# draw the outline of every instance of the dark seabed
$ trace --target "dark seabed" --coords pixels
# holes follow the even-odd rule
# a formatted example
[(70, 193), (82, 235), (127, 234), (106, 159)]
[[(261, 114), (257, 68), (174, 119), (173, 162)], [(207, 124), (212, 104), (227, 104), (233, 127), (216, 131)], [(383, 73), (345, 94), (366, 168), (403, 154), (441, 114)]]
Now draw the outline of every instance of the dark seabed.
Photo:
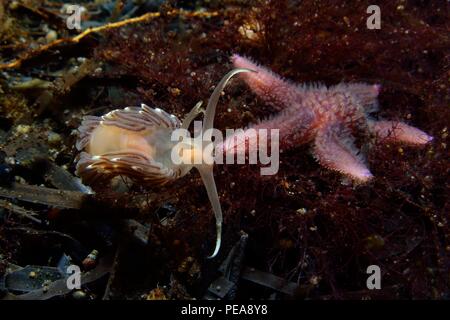
[[(219, 297), (227, 299), (449, 299), (450, 285), (449, 165), (450, 83), (450, 10), (448, 1), (354, 1), (263, 1), (219, 0), (201, 1), (80, 1), (73, 11), (60, 0), (0, 1), (0, 295), (5, 299), (126, 299), (145, 300)], [(222, 77), (233, 68), (229, 57), (235, 53), (246, 56), (295, 83), (319, 83), (330, 86), (347, 81), (381, 85), (379, 108), (371, 117), (402, 121), (435, 137), (432, 142), (420, 147), (391, 143), (363, 143), (365, 137), (357, 137), (356, 143), (364, 154), (374, 178), (363, 185), (319, 165), (311, 154), (311, 144), (301, 144), (282, 151), (277, 175), (260, 176), (260, 165), (215, 165), (214, 173), (224, 218), (221, 250), (215, 259), (206, 259), (214, 248), (215, 226), (208, 196), (197, 171), (161, 186), (132, 183), (123, 176), (92, 185), (93, 192), (77, 178), (76, 169), (79, 153), (75, 146), (82, 118), (87, 115), (100, 116), (112, 110), (145, 103), (183, 119), (199, 100), (205, 103)], [(216, 111), (215, 128), (242, 128), (273, 115), (276, 110), (252, 92), (237, 75), (224, 90)], [(79, 291), (66, 287), (66, 270), (71, 264), (87, 274)], [(382, 291), (367, 288), (368, 266), (379, 266)], [(368, 29), (368, 6), (376, 3), (381, 13), (381, 28)], [(73, 29), (81, 7), (81, 30)]]

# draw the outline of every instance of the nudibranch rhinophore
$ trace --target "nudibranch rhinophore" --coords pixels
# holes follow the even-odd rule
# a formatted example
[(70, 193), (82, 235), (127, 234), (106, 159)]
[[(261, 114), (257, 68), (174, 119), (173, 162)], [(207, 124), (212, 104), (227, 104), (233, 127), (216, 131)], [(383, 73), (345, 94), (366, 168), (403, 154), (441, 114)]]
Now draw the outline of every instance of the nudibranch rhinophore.
[[(204, 116), (202, 131), (195, 133), (196, 137), (183, 140), (181, 146), (179, 141), (173, 141), (172, 134), (176, 129), (187, 129), (193, 120), (202, 112), (200, 103), (193, 108), (181, 123), (176, 117), (158, 108), (152, 108), (144, 104), (139, 107), (129, 107), (112, 111), (100, 117), (94, 116), (85, 116), (79, 128), (79, 138), (75, 147), (81, 152), (76, 167), (76, 173), (81, 177), (83, 182), (90, 185), (108, 181), (117, 176), (126, 176), (136, 183), (144, 185), (160, 185), (184, 176), (195, 166), (198, 170), (204, 184), (215, 215), (217, 232), (215, 249), (210, 258), (216, 257), (221, 245), (222, 213), (213, 173), (213, 163), (209, 161), (202, 161), (198, 164), (192, 163), (192, 158), (198, 156), (205, 157), (204, 149), (211, 150), (211, 154), (206, 154), (209, 160), (213, 158), (214, 142), (196, 138), (199, 134), (213, 128), (214, 118), (217, 104), (221, 93), (228, 81), (236, 74), (251, 71), (247, 69), (239, 68), (231, 71), (224, 76), (214, 90), (208, 102)], [(181, 155), (180, 159), (174, 161), (171, 153), (175, 146)]]

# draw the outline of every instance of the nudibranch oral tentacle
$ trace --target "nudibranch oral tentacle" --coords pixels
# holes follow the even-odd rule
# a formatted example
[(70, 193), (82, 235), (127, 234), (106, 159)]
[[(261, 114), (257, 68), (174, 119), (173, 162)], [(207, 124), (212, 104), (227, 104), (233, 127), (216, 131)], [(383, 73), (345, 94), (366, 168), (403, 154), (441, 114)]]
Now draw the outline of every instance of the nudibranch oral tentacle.
[[(253, 71), (243, 68), (238, 68), (231, 71), (224, 76), (210, 96), (206, 110), (201, 110), (201, 103), (197, 104), (186, 116), (182, 124), (177, 117), (157, 108), (152, 108), (144, 104), (139, 107), (127, 107), (123, 109), (114, 110), (100, 117), (92, 116), (85, 116), (79, 128), (79, 138), (75, 146), (81, 152), (76, 167), (76, 172), (82, 179), (86, 183), (94, 186), (100, 182), (107, 182), (116, 176), (126, 176), (136, 183), (144, 185), (161, 185), (181, 177), (188, 173), (193, 167), (197, 168), (207, 191), (208, 196), (216, 221), (216, 242), (213, 254), (208, 258), (213, 258), (218, 254), (221, 244), (222, 216), (221, 207), (213, 174), (213, 164), (203, 161), (198, 164), (187, 161), (175, 163), (172, 157), (172, 152), (176, 146), (180, 146), (179, 141), (172, 141), (172, 133), (177, 129), (188, 129), (190, 124), (200, 113), (204, 112), (204, 122), (202, 131), (194, 134), (203, 136), (200, 144), (194, 139), (189, 139), (181, 144), (181, 154), (186, 154), (181, 160), (189, 160), (198, 155), (204, 155), (204, 148), (212, 143), (211, 136), (203, 135), (203, 131), (212, 129), (217, 105), (222, 91), (230, 79), (236, 74)], [(206, 155), (212, 159), (213, 155)]]
[[(205, 163), (197, 167), (201, 176), (214, 212), (216, 220), (216, 244), (214, 252), (209, 258), (212, 258), (216, 256), (220, 248), (221, 243), (222, 217), (222, 212), (220, 203), (213, 174), (213, 165)], [(213, 124), (217, 105), (221, 93), (228, 82), (235, 74), (242, 73), (253, 72), (253, 70), (241, 68), (236, 68), (225, 75), (216, 87), (210, 97), (206, 110), (203, 125), (203, 131), (205, 132), (204, 139), (207, 139), (209, 143), (216, 144), (211, 141), (211, 137), (207, 131), (213, 128)], [(214, 147), (210, 150), (213, 151)]]

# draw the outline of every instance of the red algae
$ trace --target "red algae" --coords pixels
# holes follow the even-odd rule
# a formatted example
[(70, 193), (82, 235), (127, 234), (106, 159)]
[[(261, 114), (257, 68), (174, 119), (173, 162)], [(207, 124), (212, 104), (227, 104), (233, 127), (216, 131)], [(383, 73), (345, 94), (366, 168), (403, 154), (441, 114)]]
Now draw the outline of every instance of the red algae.
[[(294, 82), (320, 82), (331, 86), (342, 81), (380, 83), (382, 87), (379, 98), (382, 109), (373, 116), (395, 119), (404, 119), (436, 137), (432, 144), (419, 150), (386, 142), (383, 147), (375, 146), (368, 159), (376, 179), (366, 187), (342, 184), (338, 175), (319, 169), (309, 155), (309, 148), (301, 146), (281, 153), (280, 173), (272, 177), (259, 177), (257, 169), (247, 166), (222, 166), (216, 177), (220, 189), (227, 235), (244, 228), (250, 235), (250, 244), (255, 254), (248, 257), (254, 265), (296, 281), (318, 280), (308, 297), (329, 296), (339, 298), (349, 297), (364, 286), (366, 266), (372, 264), (391, 270), (384, 276), (384, 286), (395, 289), (386, 291), (384, 298), (413, 297), (441, 297), (448, 289), (448, 250), (450, 231), (447, 221), (448, 201), (446, 196), (448, 173), (446, 154), (449, 97), (446, 79), (448, 53), (443, 49), (450, 43), (444, 31), (449, 25), (441, 10), (446, 6), (442, 1), (431, 4), (424, 9), (420, 2), (410, 4), (403, 9), (391, 4), (382, 4), (382, 30), (367, 30), (366, 23), (368, 1), (353, 5), (338, 5), (333, 1), (255, 1), (253, 6), (241, 7), (237, 4), (221, 10), (221, 15), (209, 21), (181, 21), (183, 33), (165, 21), (110, 34), (108, 41), (97, 49), (97, 57), (113, 64), (113, 71), (136, 78), (138, 97), (175, 113), (181, 113), (210, 92), (213, 80), (232, 66), (226, 61), (233, 52), (249, 56)], [(219, 129), (244, 127), (257, 120), (271, 116), (277, 110), (260, 100), (243, 85), (235, 84), (225, 98), (225, 106), (220, 106), (217, 116)], [(199, 195), (192, 195), (192, 199), (179, 199), (178, 207), (191, 208)], [(206, 228), (203, 222), (191, 215), (190, 220), (196, 228)], [(181, 194), (200, 181), (191, 179), (185, 191), (178, 189), (176, 193)], [(362, 291), (358, 297), (370, 296), (370, 291)], [(288, 247), (277, 244), (290, 242)]]

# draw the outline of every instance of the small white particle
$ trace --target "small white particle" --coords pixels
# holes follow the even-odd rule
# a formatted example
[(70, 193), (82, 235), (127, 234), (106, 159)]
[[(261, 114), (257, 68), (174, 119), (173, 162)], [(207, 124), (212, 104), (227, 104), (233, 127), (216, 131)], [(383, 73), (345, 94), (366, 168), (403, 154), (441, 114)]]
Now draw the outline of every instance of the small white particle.
[(88, 164), (87, 169), (93, 169), (93, 165), (91, 165), (93, 164), (89, 165)]
[(162, 110), (159, 108), (155, 108), (155, 110), (154, 108), (155, 112), (161, 113)]
[(99, 160), (101, 157), (97, 155), (96, 156), (92, 156), (92, 160)]
[(120, 160), (120, 158), (112, 158), (111, 161), (115, 162)]
[(132, 166), (132, 169), (137, 171), (139, 168), (136, 166)]

